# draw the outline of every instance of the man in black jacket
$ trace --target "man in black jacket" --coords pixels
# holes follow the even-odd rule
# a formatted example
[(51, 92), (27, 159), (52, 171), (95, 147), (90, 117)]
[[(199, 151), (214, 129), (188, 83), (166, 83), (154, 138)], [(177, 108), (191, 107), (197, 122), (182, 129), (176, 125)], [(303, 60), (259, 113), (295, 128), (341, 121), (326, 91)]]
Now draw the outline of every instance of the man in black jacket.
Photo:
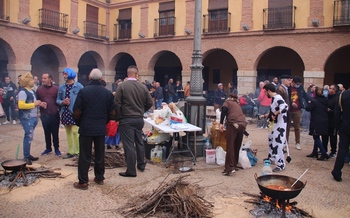
[(16, 124), (16, 114), (15, 107), (16, 95), (18, 91), (16, 85), (12, 82), (10, 77), (8, 76), (5, 77), (5, 81), (2, 85), (4, 90), (3, 99), (3, 103), (2, 103), (6, 116), (6, 121), (2, 124), (9, 124), (10, 122), (10, 117), (11, 115), (13, 125), (14, 124)]
[(78, 166), (78, 176), (79, 182), (74, 183), (75, 188), (84, 190), (88, 189), (88, 173), (91, 161), (92, 149), (92, 143), (94, 143), (95, 159), (94, 171), (95, 177), (94, 179), (95, 183), (102, 185), (104, 182), (104, 174), (105, 170), (104, 163), (104, 156), (105, 152), (104, 141), (106, 133), (106, 125), (110, 119), (114, 118), (113, 96), (112, 93), (101, 85), (102, 73), (99, 69), (93, 69), (88, 77), (91, 80), (90, 84), (79, 91), (73, 109), (73, 116), (76, 123), (79, 127), (79, 142), (80, 144)]
[(146, 86), (137, 81), (138, 75), (138, 70), (136, 66), (130, 65), (127, 70), (128, 80), (120, 84), (117, 89), (115, 97), (115, 119), (119, 124), (118, 130), (119, 130), (123, 146), (127, 167), (126, 172), (120, 172), (119, 175), (125, 177), (136, 177), (136, 169), (135, 165), (137, 161), (137, 167), (140, 171), (144, 171), (146, 165), (145, 158), (145, 150), (142, 137), (142, 129), (144, 125), (143, 114), (153, 106), (152, 99)]
[(328, 141), (330, 142), (331, 150), (330, 154), (328, 155), (332, 158), (336, 157), (337, 141), (337, 131), (335, 128), (334, 112), (336, 104), (337, 104), (338, 92), (339, 87), (335, 84), (334, 84), (329, 87), (328, 98), (328, 122), (329, 120), (328, 129), (328, 136), (323, 137), (322, 140), (324, 146), (326, 151), (328, 151)]
[(345, 158), (349, 151), (350, 137), (350, 90), (346, 90), (340, 94), (336, 105), (334, 115), (335, 113), (334, 119), (335, 117), (335, 127), (340, 130), (339, 131), (339, 147), (337, 157), (335, 162), (333, 171), (331, 172), (335, 180), (340, 182), (342, 179), (342, 173), (341, 171), (344, 165), (344, 162)]
[(155, 100), (155, 109), (160, 109), (164, 98), (163, 93), (163, 88), (161, 87), (159, 82), (156, 82), (155, 85), (156, 90), (155, 91), (153, 95), (153, 96)]

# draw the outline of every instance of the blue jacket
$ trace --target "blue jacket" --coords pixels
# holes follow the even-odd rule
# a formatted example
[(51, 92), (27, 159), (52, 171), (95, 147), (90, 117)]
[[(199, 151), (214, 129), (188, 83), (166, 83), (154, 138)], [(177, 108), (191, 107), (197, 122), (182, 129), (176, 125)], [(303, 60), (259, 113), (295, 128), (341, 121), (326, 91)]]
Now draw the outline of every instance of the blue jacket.
[[(75, 81), (73, 87), (70, 92), (70, 104), (68, 108), (71, 113), (73, 114), (73, 107), (77, 96), (79, 91), (83, 88), (83, 85), (80, 83)], [(63, 106), (62, 103), (62, 102), (65, 98), (65, 87), (66, 83), (60, 84), (57, 97), (56, 102), (58, 105)], [(60, 115), (62, 115), (63, 111), (63, 107), (61, 107), (60, 110)]]
[(220, 106), (224, 103), (226, 99), (226, 95), (224, 91), (225, 90), (219, 90), (221, 89), (217, 88), (214, 93), (214, 102), (215, 104), (219, 104)]

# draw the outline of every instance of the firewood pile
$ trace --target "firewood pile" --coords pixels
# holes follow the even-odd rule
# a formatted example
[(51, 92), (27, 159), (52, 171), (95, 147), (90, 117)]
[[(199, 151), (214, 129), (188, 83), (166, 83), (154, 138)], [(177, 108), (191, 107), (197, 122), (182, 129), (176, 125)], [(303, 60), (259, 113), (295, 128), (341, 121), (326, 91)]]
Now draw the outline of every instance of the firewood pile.
[(12, 172), (5, 175), (5, 174), (1, 175), (0, 178), (0, 187), (5, 186), (11, 191), (14, 187), (27, 186), (33, 183), (39, 178), (66, 178), (60, 174), (62, 173), (56, 172), (54, 171), (57, 170), (61, 170), (59, 169), (52, 169), (41, 166), (42, 167), (36, 168), (30, 167), (26, 167), (25, 170), (21, 171)]
[[(108, 169), (116, 168), (120, 167), (124, 167), (126, 166), (125, 157), (121, 152), (106, 152), (105, 155), (105, 168)], [(77, 167), (78, 165), (78, 159), (75, 159), (73, 163), (65, 164), (66, 166), (70, 166)], [(93, 166), (94, 165), (95, 157), (94, 153), (92, 153), (91, 166)]]
[(138, 198), (140, 202), (135, 202), (135, 198), (130, 202), (129, 202), (127, 207), (123, 209), (122, 214), (126, 217), (133, 217), (136, 215), (140, 215), (144, 217), (150, 216), (159, 213), (163, 213), (168, 214), (172, 217), (213, 217), (211, 209), (213, 206), (213, 204), (204, 199), (203, 195), (201, 193), (201, 188), (197, 185), (192, 185), (182, 179), (190, 175), (183, 175), (166, 182), (166, 178), (152, 194), (148, 193)]

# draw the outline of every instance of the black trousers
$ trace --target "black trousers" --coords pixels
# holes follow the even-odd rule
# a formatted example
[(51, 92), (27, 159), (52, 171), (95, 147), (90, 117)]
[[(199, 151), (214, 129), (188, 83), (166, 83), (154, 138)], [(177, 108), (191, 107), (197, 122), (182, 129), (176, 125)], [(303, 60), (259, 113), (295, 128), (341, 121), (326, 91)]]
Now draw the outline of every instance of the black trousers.
[(340, 177), (342, 176), (342, 172), (341, 171), (344, 165), (345, 158), (347, 155), (349, 151), (350, 139), (350, 133), (346, 133), (340, 132), (339, 135), (339, 147), (336, 159), (334, 166), (333, 173)]
[(88, 173), (91, 161), (92, 153), (92, 143), (94, 143), (95, 156), (94, 171), (95, 177), (100, 180), (105, 180), (104, 176), (105, 170), (104, 161), (105, 149), (104, 142), (105, 136), (89, 136), (81, 135), (80, 133), (79, 140), (80, 145), (79, 150), (78, 171), (78, 175), (79, 183), (87, 183), (89, 182)]
[[(58, 112), (56, 115), (41, 115), (42, 126), (43, 126), (45, 137), (46, 149), (52, 150), (52, 144), (53, 142), (53, 146), (55, 150), (58, 150), (59, 148), (59, 133), (60, 117)], [(52, 143), (51, 144), (51, 139), (52, 141)]]
[(334, 131), (337, 131), (333, 128), (330, 128), (328, 132), (328, 136), (322, 136), (322, 142), (324, 147), (327, 153), (328, 149), (328, 142), (330, 142), (331, 149), (331, 153), (336, 153), (337, 147), (337, 132)]
[(120, 133), (121, 141), (122, 139), (123, 146), (127, 167), (126, 173), (130, 175), (136, 175), (136, 166), (135, 168), (136, 162), (140, 166), (145, 163), (145, 150), (143, 141), (142, 136), (142, 131), (144, 124), (143, 118), (124, 118), (120, 120), (118, 129)]

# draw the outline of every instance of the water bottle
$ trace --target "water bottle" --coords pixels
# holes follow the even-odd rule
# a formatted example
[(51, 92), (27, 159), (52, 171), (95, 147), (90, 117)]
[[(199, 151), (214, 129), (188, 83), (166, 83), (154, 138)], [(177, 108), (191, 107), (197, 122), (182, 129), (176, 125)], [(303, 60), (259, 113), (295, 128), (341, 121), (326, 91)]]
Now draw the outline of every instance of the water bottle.
[(162, 161), (165, 162), (166, 160), (166, 146), (163, 146), (162, 149)]
[(204, 144), (204, 145), (203, 149), (204, 147), (203, 151), (204, 149), (203, 156), (206, 157), (206, 150), (208, 149), (212, 149), (212, 147), (208, 138), (207, 138)]
[(272, 170), (271, 166), (269, 165), (271, 164), (270, 160), (264, 160), (264, 165), (262, 169), (262, 173), (263, 177), (265, 175), (271, 175), (273, 171)]

